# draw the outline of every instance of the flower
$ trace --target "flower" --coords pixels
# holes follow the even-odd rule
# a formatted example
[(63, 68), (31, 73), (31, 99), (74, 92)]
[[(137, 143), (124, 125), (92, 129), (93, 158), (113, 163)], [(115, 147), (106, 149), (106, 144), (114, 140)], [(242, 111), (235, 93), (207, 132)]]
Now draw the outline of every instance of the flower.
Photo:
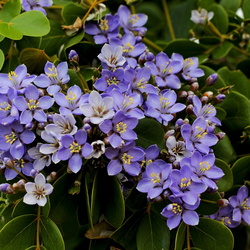
[(191, 19), (194, 23), (199, 24), (203, 24), (203, 25), (205, 24), (213, 18), (214, 14), (214, 12), (209, 12), (205, 9), (201, 8), (203, 9), (197, 10), (192, 10), (191, 13)]
[(238, 189), (237, 195), (229, 197), (229, 204), (232, 206), (233, 210), (232, 215), (232, 219), (237, 222), (242, 221), (243, 221), (247, 224), (250, 225), (250, 201), (249, 192), (247, 187), (243, 185), (239, 190)]
[(53, 3), (53, 1), (51, 0), (22, 0), (22, 6), (25, 11), (27, 11), (36, 10), (42, 12), (45, 16), (46, 14), (46, 12), (44, 8), (41, 7), (50, 7)]
[(24, 195), (23, 202), (30, 205), (38, 204), (39, 206), (43, 206), (46, 204), (47, 200), (46, 195), (47, 195), (51, 194), (53, 190), (53, 186), (45, 181), (45, 178), (43, 174), (39, 173), (35, 178), (34, 181), (36, 182), (27, 182), (25, 185), (25, 189), (27, 193)]

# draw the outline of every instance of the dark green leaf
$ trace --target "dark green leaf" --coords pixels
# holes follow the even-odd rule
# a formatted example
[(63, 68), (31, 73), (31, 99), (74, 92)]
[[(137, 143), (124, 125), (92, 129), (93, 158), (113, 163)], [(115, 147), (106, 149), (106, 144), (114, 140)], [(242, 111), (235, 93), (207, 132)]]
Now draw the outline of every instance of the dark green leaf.
[(4, 63), (5, 57), (3, 52), (0, 48), (0, 71)]
[(133, 211), (137, 210), (141, 210), (142, 208), (146, 207), (148, 203), (147, 201), (147, 197), (145, 193), (142, 193), (137, 190), (136, 187), (134, 187), (126, 199), (126, 206)]
[[(138, 230), (136, 234), (136, 239), (137, 249), (140, 250), (168, 250), (170, 246), (170, 233), (168, 227), (167, 227), (165, 222), (160, 214), (155, 212), (153, 210), (146, 212), (146, 213), (142, 219), (138, 228)], [(147, 235), (147, 237), (144, 236)]]
[(50, 219), (43, 216), (41, 217), (40, 226), (41, 230), (40, 237), (41, 235), (41, 240), (46, 248), (48, 250), (53, 250), (57, 249), (64, 250), (65, 248), (63, 239), (60, 231), (55, 223)]
[(222, 160), (220, 159), (216, 159), (215, 164), (218, 167), (222, 169), (225, 175), (221, 178), (219, 180), (217, 184), (219, 193), (220, 192), (225, 192), (229, 190), (233, 185), (233, 178), (232, 171), (228, 164)]
[(41, 50), (33, 48), (26, 48), (22, 50), (20, 54), (20, 62), (26, 65), (29, 73), (32, 74), (39, 74), (44, 72), (44, 65), (45, 65), (47, 61), (51, 61), (51, 60), (48, 56), (44, 51), (45, 50)]
[(31, 205), (29, 205), (23, 202), (23, 199), (20, 199), (14, 206), (12, 214), (13, 219), (15, 217), (16, 217), (26, 214), (32, 214), (36, 215), (37, 213), (37, 206)]
[(42, 207), (42, 214), (46, 219), (49, 215), (50, 209), (50, 199), (48, 195), (47, 197), (47, 201), (45, 205), (45, 206)]
[(132, 250), (138, 250), (136, 246), (136, 235), (138, 227), (142, 217), (143, 217), (145, 210), (140, 210), (131, 215), (120, 228), (119, 228), (109, 237), (112, 239), (123, 246), (127, 249)]
[(229, 21), (228, 20), (228, 16), (226, 11), (221, 5), (213, 3), (208, 9), (208, 11), (210, 11), (214, 12), (214, 16), (211, 21), (221, 33), (225, 34), (227, 32), (228, 28)]
[(230, 10), (234, 12), (235, 12), (239, 9), (241, 4), (241, 0), (221, 0), (220, 3), (225, 9)]
[(37, 223), (35, 215), (23, 215), (18, 217), (17, 217), (10, 221), (4, 226), (0, 232), (0, 249), (3, 250), (13, 250), (17, 248), (18, 245), (18, 249), (24, 249), (34, 244), (34, 239), (36, 231), (36, 227)]
[(221, 76), (225, 83), (229, 86), (229, 85), (232, 86), (232, 90), (237, 91), (245, 96), (250, 99), (250, 82), (244, 74), (240, 71), (239, 70), (235, 71), (230, 70), (226, 67), (222, 67), (224, 68), (219, 69), (217, 73)]
[(232, 48), (233, 47), (233, 43), (232, 43), (228, 41), (223, 41), (225, 42), (220, 43), (217, 48), (212, 51), (213, 58), (215, 59), (219, 59), (226, 56)]
[(245, 74), (247, 78), (250, 78), (249, 66), (250, 64), (250, 59), (246, 59), (244, 60), (243, 60), (237, 64), (237, 69), (241, 71)]
[(244, 16), (245, 19), (250, 18), (250, 0), (243, 0), (242, 9)]
[[(26, 250), (37, 250), (37, 246), (32, 246), (25, 249)], [(45, 247), (40, 245), (40, 249), (43, 250), (47, 250)]]
[(215, 3), (215, 0), (199, 0), (198, 3), (200, 7), (207, 9), (209, 8), (211, 4)]
[(196, 226), (191, 226), (190, 228), (190, 232), (191, 236), (194, 246), (199, 248), (203, 250), (209, 250), (213, 249), (224, 250), (232, 250), (233, 248), (234, 243), (234, 239), (231, 231), (226, 226), (219, 222), (218, 221), (207, 218), (200, 218), (200, 223)]
[(171, 56), (172, 53), (180, 53), (184, 58), (189, 57), (196, 56), (200, 55), (204, 53), (206, 49), (201, 45), (189, 40), (190, 39), (176, 39), (172, 41), (171, 41), (164, 50), (164, 52), (170, 56)]
[(183, 222), (181, 222), (181, 223), (178, 227), (176, 234), (175, 241), (175, 246), (174, 250), (183, 250), (184, 243), (186, 238), (186, 229), (187, 225)]
[(213, 214), (217, 212), (219, 208), (217, 204), (217, 200), (221, 199), (221, 197), (219, 193), (218, 192), (212, 193), (211, 193), (206, 192), (201, 194), (201, 202), (198, 208), (197, 207), (197, 212), (200, 214), (204, 215), (208, 215)]
[(234, 180), (234, 184), (243, 184), (244, 180), (248, 179), (250, 171), (250, 156), (246, 156), (239, 159), (233, 164), (232, 169)]
[(69, 48), (78, 43), (83, 39), (84, 35), (84, 34), (83, 30), (80, 30), (76, 35), (71, 38), (70, 39), (66, 44), (64, 48), (66, 50), (68, 48)]
[(161, 124), (157, 121), (153, 119), (147, 118), (140, 120), (136, 128), (135, 127), (135, 132), (136, 132), (138, 136), (138, 140), (136, 142), (137, 146), (140, 146), (146, 148), (151, 145), (153, 144), (157, 144), (157, 145), (161, 150), (164, 146), (164, 135), (165, 133), (163, 128)]
[(62, 16), (65, 21), (67, 25), (72, 25), (76, 20), (79, 16), (82, 19), (86, 12), (86, 8), (85, 10), (80, 4), (72, 3), (68, 3), (67, 6), (66, 4), (62, 10)]

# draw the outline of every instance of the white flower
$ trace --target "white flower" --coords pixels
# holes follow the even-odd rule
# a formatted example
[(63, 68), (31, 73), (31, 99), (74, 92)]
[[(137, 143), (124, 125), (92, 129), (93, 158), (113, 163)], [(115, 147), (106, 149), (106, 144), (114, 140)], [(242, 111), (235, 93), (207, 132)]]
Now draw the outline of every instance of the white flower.
[(192, 10), (191, 13), (191, 19), (194, 23), (201, 24), (205, 24), (213, 18), (214, 14), (213, 12), (207, 12), (207, 10), (203, 9), (199, 9), (201, 10)]
[(24, 203), (31, 205), (38, 204), (39, 206), (43, 206), (46, 204), (47, 200), (46, 195), (47, 195), (51, 194), (53, 190), (53, 186), (50, 184), (45, 182), (45, 178), (43, 174), (39, 173), (35, 178), (35, 182), (29, 182), (25, 184), (25, 189), (27, 193), (24, 197), (23, 200)]

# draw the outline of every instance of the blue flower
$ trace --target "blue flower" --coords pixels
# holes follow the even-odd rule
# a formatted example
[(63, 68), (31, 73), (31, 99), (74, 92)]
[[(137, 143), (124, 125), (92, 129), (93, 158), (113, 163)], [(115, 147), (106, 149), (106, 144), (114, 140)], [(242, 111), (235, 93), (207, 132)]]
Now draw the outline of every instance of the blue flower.
[(50, 7), (53, 3), (53, 1), (51, 0), (22, 0), (22, 6), (25, 11), (27, 11), (36, 10), (42, 12), (45, 16), (46, 14), (46, 12), (44, 8), (41, 7)]

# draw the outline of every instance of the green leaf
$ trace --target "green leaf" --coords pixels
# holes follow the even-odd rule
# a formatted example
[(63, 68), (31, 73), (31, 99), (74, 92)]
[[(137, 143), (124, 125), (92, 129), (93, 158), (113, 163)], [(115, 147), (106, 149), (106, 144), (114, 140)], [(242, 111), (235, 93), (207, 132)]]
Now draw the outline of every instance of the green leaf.
[(250, 64), (250, 59), (246, 59), (241, 61), (237, 64), (237, 70), (239, 70), (243, 72), (247, 78), (250, 78), (249, 66)]
[(205, 215), (209, 215), (213, 214), (217, 212), (219, 208), (217, 204), (217, 200), (221, 199), (221, 197), (219, 193), (218, 192), (210, 193), (204, 192), (206, 193), (202, 193), (200, 199), (201, 197), (201, 202), (199, 206), (196, 211), (200, 214)]
[(226, 56), (232, 48), (233, 47), (233, 43), (232, 43), (228, 41), (223, 41), (225, 42), (220, 43), (217, 48), (212, 51), (212, 55), (214, 59), (219, 59)]
[(3, 22), (1, 23), (0, 21), (0, 35), (2, 35), (8, 38), (15, 40), (20, 40), (23, 36), (22, 32), (21, 32), (17, 29), (13, 27), (13, 24), (5, 23), (7, 22)]
[(222, 0), (220, 1), (220, 5), (222, 5), (225, 9), (230, 10), (234, 12), (235, 12), (239, 9), (241, 4), (241, 0)]
[(33, 245), (36, 231), (36, 227), (37, 223), (35, 215), (23, 215), (18, 217), (17, 217), (10, 221), (4, 226), (0, 232), (0, 249), (3, 250), (12, 250), (17, 249), (17, 245), (19, 249), (24, 249), (32, 245)]
[(194, 246), (199, 248), (203, 250), (209, 250), (213, 249), (220, 250), (232, 250), (233, 248), (234, 243), (234, 239), (231, 231), (226, 226), (219, 222), (218, 221), (207, 218), (200, 218), (200, 223), (196, 226), (190, 226), (190, 233)]
[(3, 52), (0, 48), (0, 71), (4, 63), (5, 57)]
[(13, 18), (20, 14), (21, 10), (21, 1), (12, 0), (8, 0), (4, 5), (2, 8), (0, 12), (0, 23), (1, 21), (5, 22), (8, 22)]
[(31, 11), (25, 12), (12, 19), (10, 22), (15, 29), (16, 29), (24, 35), (38, 37), (43, 36), (49, 33), (50, 29), (49, 21), (43, 13), (39, 11)]
[(26, 48), (22, 50), (20, 54), (20, 62), (26, 65), (29, 73), (32, 74), (39, 74), (44, 72), (44, 67), (47, 61), (51, 61), (50, 57), (42, 50), (33, 48)]
[(63, 239), (60, 231), (55, 223), (50, 219), (43, 216), (41, 218), (40, 225), (41, 231), (40, 235), (44, 246), (45, 246), (47, 250), (53, 250), (57, 249), (64, 250), (65, 248)]
[(202, 7), (203, 8), (208, 9), (209, 8), (211, 4), (215, 3), (215, 0), (199, 0), (198, 2), (198, 6)]
[(67, 43), (64, 48), (66, 50), (68, 48), (69, 48), (78, 43), (83, 39), (84, 35), (84, 34), (83, 30), (80, 30), (75, 36), (71, 37), (69, 41)]
[(244, 16), (245, 19), (250, 18), (250, 0), (243, 0), (242, 9)]
[[(218, 142), (214, 147), (213, 145), (213, 149), (216, 157), (226, 162), (226, 163), (230, 163), (235, 161), (237, 157), (237, 156), (230, 140), (227, 134), (226, 134), (224, 138)], [(217, 128), (216, 131), (217, 132), (221, 132), (221, 130)]]
[(47, 201), (45, 205), (45, 206), (42, 207), (42, 215), (47, 218), (49, 216), (50, 208), (50, 199), (48, 195), (47, 197)]
[(197, 56), (203, 54), (206, 50), (203, 46), (187, 39), (176, 39), (172, 41), (171, 41), (164, 50), (164, 52), (170, 56), (171, 56), (172, 53), (180, 53), (184, 58), (188, 57)]
[(153, 144), (157, 144), (157, 146), (161, 149), (163, 148), (165, 143), (164, 139), (164, 135), (165, 133), (163, 128), (161, 124), (157, 121), (153, 119), (149, 118), (145, 118), (140, 120), (139, 121), (139, 122), (136, 128), (135, 127), (135, 132), (136, 132), (138, 136), (138, 140), (136, 142), (137, 146), (142, 146), (140, 147), (146, 148), (151, 145)]
[[(37, 246), (34, 245), (34, 246), (29, 247), (24, 250), (37, 250)], [(43, 250), (47, 250), (45, 247), (40, 245), (40, 249)]]
[(227, 32), (229, 23), (228, 18), (227, 12), (226, 11), (221, 5), (213, 3), (208, 9), (208, 11), (210, 11), (214, 12), (214, 16), (211, 21), (219, 31), (223, 34), (225, 34)]
[(64, 20), (65, 20), (66, 24), (70, 25), (74, 23), (76, 21), (77, 17), (80, 17), (82, 19), (86, 12), (86, 8), (85, 10), (80, 4), (72, 3), (68, 3), (67, 6), (66, 4), (62, 10), (62, 13), (61, 13)]
[(114, 240), (118, 243), (123, 246), (127, 249), (132, 250), (138, 250), (136, 246), (136, 233), (140, 222), (144, 214), (144, 211), (140, 210), (131, 215), (120, 228), (117, 229), (110, 237), (110, 238)]
[(230, 70), (226, 67), (221, 67), (223, 68), (219, 69), (217, 73), (221, 76), (226, 84), (227, 85), (229, 86), (230, 85), (232, 86), (232, 90), (237, 91), (245, 96), (250, 99), (250, 82), (248, 78), (239, 70), (233, 70), (235, 71)]
[[(170, 246), (170, 233), (168, 228), (166, 224), (161, 215), (152, 210), (147, 212), (146, 213), (142, 219), (138, 228), (136, 235), (136, 239), (137, 249), (140, 250), (157, 250), (161, 249), (168, 250)], [(147, 237), (144, 236), (147, 235)]]
[(224, 109), (227, 113), (227, 117), (223, 120), (222, 124), (229, 130), (230, 130), (231, 136), (234, 131), (240, 131), (244, 130), (244, 128), (250, 124), (250, 102), (248, 98), (240, 93), (235, 91), (231, 91), (226, 97), (224, 101), (219, 105), (218, 106)]
[(12, 213), (12, 216), (13, 218), (16, 217), (26, 214), (32, 214), (36, 215), (37, 213), (37, 207), (32, 205), (29, 205), (23, 202), (23, 199), (20, 199), (14, 206)]
[(239, 159), (233, 164), (232, 169), (234, 180), (234, 184), (243, 184), (244, 180), (248, 180), (249, 179), (250, 169), (250, 156), (246, 156)]
[(187, 225), (183, 222), (181, 222), (181, 223), (178, 227), (176, 234), (175, 241), (175, 246), (174, 250), (183, 250), (184, 243), (186, 238), (186, 231)]
[(232, 171), (228, 164), (222, 160), (220, 159), (216, 159), (215, 163), (215, 167), (216, 166), (223, 170), (223, 171), (225, 175), (221, 178), (219, 180), (217, 184), (219, 193), (220, 192), (225, 192), (229, 190), (233, 185), (233, 176)]

